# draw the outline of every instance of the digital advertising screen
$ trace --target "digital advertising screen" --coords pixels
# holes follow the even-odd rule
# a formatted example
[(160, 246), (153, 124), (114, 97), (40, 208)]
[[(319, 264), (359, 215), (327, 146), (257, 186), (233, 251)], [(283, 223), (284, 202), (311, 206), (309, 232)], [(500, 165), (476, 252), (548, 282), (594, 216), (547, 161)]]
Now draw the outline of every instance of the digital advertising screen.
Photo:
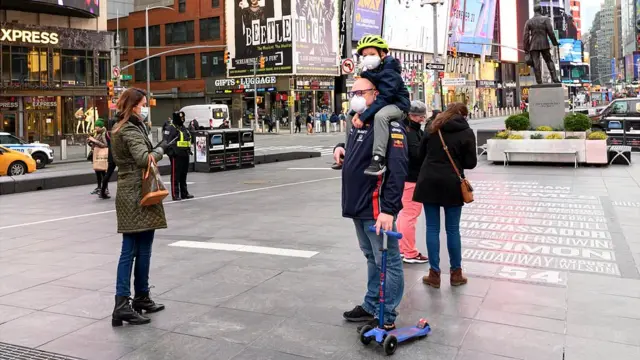
[(568, 39), (560, 39), (559, 42), (560, 62), (583, 62), (583, 55), (582, 53), (583, 49), (581, 40)]
[(490, 51), (490, 47), (482, 45), (492, 43), (496, 10), (496, 0), (453, 0), (450, 19), (450, 31), (451, 35), (449, 45), (457, 48), (458, 52), (481, 55), (484, 47), (486, 52)]
[(100, 0), (31, 0), (35, 3), (44, 3), (53, 5), (57, 5), (68, 8), (76, 10), (81, 10), (99, 17), (99, 12)]
[(501, 0), (500, 5), (500, 28), (501, 44), (500, 55), (501, 61), (518, 63), (519, 58), (518, 47), (519, 43), (517, 27), (517, 13), (516, 0)]

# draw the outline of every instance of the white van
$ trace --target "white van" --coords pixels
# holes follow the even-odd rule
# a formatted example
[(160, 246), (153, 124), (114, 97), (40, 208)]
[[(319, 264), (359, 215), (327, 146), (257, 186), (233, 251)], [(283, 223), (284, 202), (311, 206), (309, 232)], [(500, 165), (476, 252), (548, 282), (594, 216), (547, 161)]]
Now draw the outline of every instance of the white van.
[(219, 104), (208, 104), (206, 105), (194, 105), (183, 107), (180, 111), (185, 112), (185, 125), (188, 126), (192, 120), (196, 119), (200, 127), (207, 129), (211, 129), (218, 128), (226, 121), (230, 123), (228, 106)]

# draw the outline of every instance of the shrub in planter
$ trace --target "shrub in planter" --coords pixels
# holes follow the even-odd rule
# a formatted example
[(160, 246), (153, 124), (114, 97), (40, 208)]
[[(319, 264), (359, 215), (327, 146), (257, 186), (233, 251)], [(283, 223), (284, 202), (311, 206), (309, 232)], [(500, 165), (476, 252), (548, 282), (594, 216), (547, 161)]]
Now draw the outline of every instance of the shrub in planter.
[(565, 139), (582, 139), (578, 136), (566, 136)]
[(505, 124), (506, 128), (511, 130), (518, 131), (524, 131), (529, 129), (530, 127), (530, 122), (528, 118), (524, 116), (520, 115), (511, 115), (505, 120)]
[(547, 139), (552, 140), (556, 140), (563, 139), (562, 135), (557, 133), (553, 133), (548, 135), (544, 138)]
[(535, 133), (530, 136), (530, 139), (543, 139), (544, 137), (544, 135), (539, 133)]
[(529, 114), (528, 112), (523, 112), (523, 113), (519, 115), (525, 117), (528, 119), (530, 119)]
[(590, 132), (587, 138), (589, 140), (606, 140), (608, 137), (605, 132), (599, 131)]
[(565, 116), (564, 121), (564, 126), (566, 131), (586, 131), (592, 128), (592, 123), (590, 119), (587, 115), (579, 113), (569, 114), (569, 115)]
[(553, 128), (549, 126), (540, 126), (536, 128), (536, 131), (553, 131)]
[(509, 136), (509, 132), (505, 131), (500, 131), (495, 135), (495, 139), (507, 139)]
[(521, 140), (525, 138), (521, 135), (516, 134), (512, 134), (508, 136), (508, 139), (511, 140)]

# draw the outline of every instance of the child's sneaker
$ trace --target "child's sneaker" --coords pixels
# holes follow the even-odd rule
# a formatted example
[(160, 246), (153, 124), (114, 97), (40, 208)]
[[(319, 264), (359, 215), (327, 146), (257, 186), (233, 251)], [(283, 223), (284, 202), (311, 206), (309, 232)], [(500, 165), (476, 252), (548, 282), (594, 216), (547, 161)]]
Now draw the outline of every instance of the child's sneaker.
[(383, 174), (386, 170), (385, 162), (385, 158), (381, 156), (377, 155), (374, 155), (372, 159), (371, 163), (368, 168), (364, 171), (364, 174), (374, 176), (378, 176)]

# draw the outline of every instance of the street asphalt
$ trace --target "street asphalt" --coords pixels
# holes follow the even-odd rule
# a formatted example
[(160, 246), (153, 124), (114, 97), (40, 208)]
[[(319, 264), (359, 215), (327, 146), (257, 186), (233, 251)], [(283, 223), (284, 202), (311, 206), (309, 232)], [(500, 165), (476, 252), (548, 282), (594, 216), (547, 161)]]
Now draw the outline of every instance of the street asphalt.
[[(190, 189), (196, 199), (165, 204), (169, 228), (156, 233), (150, 283), (154, 299), (167, 305), (166, 310), (152, 315), (151, 325), (111, 328), (116, 265), (122, 237), (117, 234), (113, 200), (100, 200), (89, 194), (93, 185), (1, 196), (0, 206), (0, 360), (22, 352), (18, 359), (64, 359), (68, 356), (92, 360), (139, 359), (286, 360), (303, 359), (342, 360), (386, 358), (378, 345), (361, 345), (354, 324), (343, 321), (342, 313), (362, 301), (366, 282), (365, 260), (357, 244), (352, 223), (340, 215), (340, 173), (329, 169), (331, 157), (262, 165), (256, 168), (209, 174), (189, 174)], [(467, 360), (564, 360), (640, 360), (640, 182), (640, 166), (581, 167), (492, 165), (482, 158), (477, 169), (467, 173), (476, 190), (476, 201), (463, 209), (463, 264), (470, 283), (453, 289), (444, 274), (442, 289), (430, 289), (420, 282), (429, 265), (404, 265), (405, 289), (397, 325), (410, 326), (425, 317), (433, 328), (430, 337), (400, 345), (394, 359)], [(425, 254), (425, 224), (422, 216), (418, 223), (417, 247)], [(448, 260), (445, 235), (441, 234), (443, 270)]]

